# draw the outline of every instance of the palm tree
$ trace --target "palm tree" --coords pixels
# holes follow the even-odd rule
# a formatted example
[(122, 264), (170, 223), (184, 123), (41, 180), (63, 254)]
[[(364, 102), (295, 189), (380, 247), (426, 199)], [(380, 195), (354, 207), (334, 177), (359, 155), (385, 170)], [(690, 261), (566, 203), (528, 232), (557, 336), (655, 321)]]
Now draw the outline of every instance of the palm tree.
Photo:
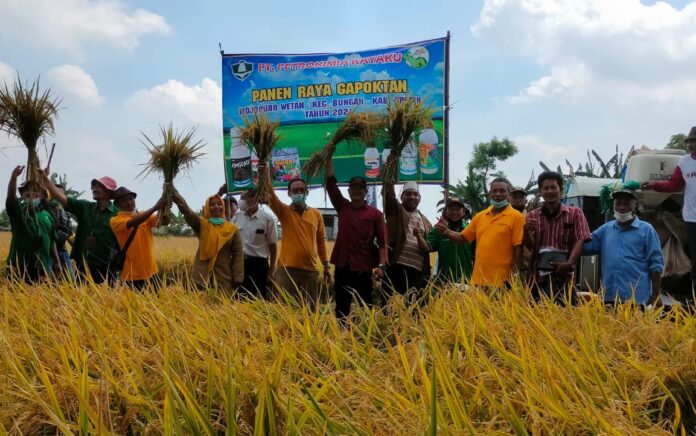
[(52, 96), (51, 89), (41, 90), (38, 77), (30, 86), (17, 77), (11, 89), (6, 83), (0, 89), (0, 131), (17, 138), (25, 145), (28, 151), (26, 180), (37, 181), (41, 170), (37, 150), (38, 141), (45, 135), (52, 135), (54, 131), (54, 120), (57, 116), (61, 100)]

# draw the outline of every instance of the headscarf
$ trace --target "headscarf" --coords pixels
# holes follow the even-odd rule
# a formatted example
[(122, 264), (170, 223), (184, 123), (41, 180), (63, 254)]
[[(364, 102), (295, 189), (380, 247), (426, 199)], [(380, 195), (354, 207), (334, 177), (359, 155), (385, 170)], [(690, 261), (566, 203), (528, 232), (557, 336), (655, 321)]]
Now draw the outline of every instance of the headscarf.
[[(206, 199), (203, 210), (203, 217), (200, 221), (199, 250), (199, 260), (208, 262), (208, 272), (213, 271), (219, 252), (226, 243), (231, 240), (237, 231), (237, 227), (231, 222), (225, 221), (220, 225), (213, 224), (208, 221), (210, 217), (210, 202), (215, 199), (223, 202), (219, 196), (213, 195)], [(225, 213), (223, 206), (223, 218)]]

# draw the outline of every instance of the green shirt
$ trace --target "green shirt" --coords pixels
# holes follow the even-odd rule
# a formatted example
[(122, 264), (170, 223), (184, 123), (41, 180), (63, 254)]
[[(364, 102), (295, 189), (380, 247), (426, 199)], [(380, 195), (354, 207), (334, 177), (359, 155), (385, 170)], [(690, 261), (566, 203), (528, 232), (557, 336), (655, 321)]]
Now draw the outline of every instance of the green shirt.
[[(460, 281), (463, 277), (467, 279), (471, 277), (473, 266), (473, 252), (470, 244), (458, 244), (453, 242), (444, 235), (437, 232), (437, 229), (433, 228), (427, 236), (426, 240), (432, 251), (437, 251), (438, 255), (438, 268), (437, 275), (440, 280), (450, 280), (456, 282)], [(465, 226), (448, 222), (449, 229), (457, 232), (461, 232)]]
[(54, 219), (51, 213), (45, 210), (40, 210), (35, 213), (29, 210), (30, 205), (23, 200), (15, 198), (7, 201), (6, 205), (11, 227), (12, 236), (7, 264), (21, 268), (28, 267), (41, 268), (45, 271), (50, 271), (53, 266), (52, 247), (54, 231)]
[[(99, 266), (107, 266), (111, 256), (118, 248), (118, 243), (112, 231), (110, 224), (110, 219), (118, 213), (117, 209), (110, 201), (106, 209), (100, 210), (96, 202), (76, 199), (69, 196), (65, 210), (75, 215), (78, 224), (71, 256), (79, 265), (84, 260), (87, 264)], [(93, 241), (88, 248), (88, 240)]]

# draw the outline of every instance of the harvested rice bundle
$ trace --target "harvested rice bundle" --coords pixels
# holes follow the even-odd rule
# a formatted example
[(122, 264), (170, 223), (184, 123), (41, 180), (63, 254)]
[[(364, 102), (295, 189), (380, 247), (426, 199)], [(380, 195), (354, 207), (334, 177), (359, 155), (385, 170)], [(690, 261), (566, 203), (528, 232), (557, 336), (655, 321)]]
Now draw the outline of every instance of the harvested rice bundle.
[(318, 175), (325, 166), (327, 161), (331, 159), (338, 143), (345, 141), (360, 140), (364, 145), (373, 142), (374, 132), (381, 122), (380, 118), (376, 113), (370, 112), (361, 112), (351, 111), (344, 120), (342, 125), (337, 129), (332, 138), (323, 149), (313, 154), (310, 158), (304, 165), (302, 169), (303, 174), (310, 180)]
[(383, 118), (382, 127), (386, 132), (385, 148), (390, 148), (391, 152), (384, 167), (383, 174), (383, 179), (385, 184), (394, 184), (398, 182), (398, 164), (402, 151), (410, 141), (415, 140), (416, 133), (427, 126), (433, 124), (431, 119), (436, 110), (431, 107), (425, 107), (422, 101), (418, 101), (414, 98), (409, 97), (405, 98), (391, 98), (387, 104), (387, 113)]
[[(242, 117), (243, 125), (239, 127), (240, 135), (241, 140), (253, 148), (259, 160), (259, 166), (267, 166), (271, 158), (273, 150), (279, 139), (277, 132), (280, 123), (271, 121), (269, 117), (265, 114), (254, 113), (251, 117), (245, 116)], [(266, 201), (268, 197), (268, 188), (267, 183), (257, 183), (259, 201)]]
[(51, 89), (40, 91), (39, 78), (30, 85), (23, 83), (18, 76), (11, 89), (6, 83), (0, 89), (0, 132), (4, 132), (21, 140), (27, 149), (28, 153), (27, 164), (27, 181), (38, 181), (41, 169), (37, 151), (38, 141), (45, 135), (52, 135), (54, 131), (54, 123), (61, 101), (51, 95)]
[(141, 142), (146, 148), (150, 156), (150, 160), (146, 163), (144, 168), (139, 175), (146, 176), (153, 172), (161, 173), (164, 180), (163, 189), (163, 196), (167, 201), (166, 205), (160, 210), (158, 217), (160, 225), (167, 225), (171, 220), (171, 208), (174, 191), (173, 180), (178, 174), (189, 171), (194, 163), (206, 153), (199, 152), (205, 145), (202, 139), (194, 142), (193, 138), (196, 133), (196, 127), (192, 128), (188, 131), (175, 130), (171, 122), (168, 127), (160, 126), (161, 143), (154, 143), (145, 133), (141, 132), (144, 138)]

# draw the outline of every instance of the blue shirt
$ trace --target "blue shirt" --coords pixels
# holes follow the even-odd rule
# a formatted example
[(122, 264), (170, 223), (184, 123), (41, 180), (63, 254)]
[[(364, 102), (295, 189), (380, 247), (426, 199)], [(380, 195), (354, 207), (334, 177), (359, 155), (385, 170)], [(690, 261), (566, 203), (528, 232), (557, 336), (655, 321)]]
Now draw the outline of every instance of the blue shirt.
[(652, 291), (652, 283), (650, 279), (650, 272), (662, 272), (664, 268), (664, 259), (659, 239), (655, 230), (650, 224), (642, 221), (636, 217), (628, 228), (622, 230), (616, 221), (607, 222), (592, 233), (592, 240), (584, 244), (583, 255), (600, 254), (601, 258), (602, 278), (605, 302), (626, 301), (633, 299), (635, 289), (635, 303), (640, 304), (648, 304)]

